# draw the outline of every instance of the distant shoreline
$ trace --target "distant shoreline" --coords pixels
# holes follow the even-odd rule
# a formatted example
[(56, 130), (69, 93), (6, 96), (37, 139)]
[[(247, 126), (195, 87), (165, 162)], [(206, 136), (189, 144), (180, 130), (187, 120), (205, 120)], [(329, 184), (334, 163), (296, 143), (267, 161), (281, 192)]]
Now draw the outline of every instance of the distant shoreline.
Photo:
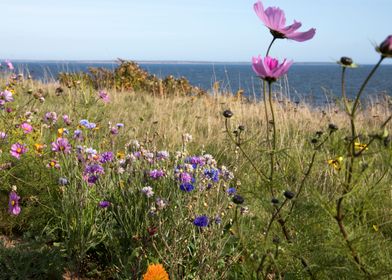
[[(164, 64), (171, 65), (204, 65), (251, 65), (251, 62), (244, 62), (238, 61), (240, 62), (220, 61), (186, 61), (164, 60), (161, 61), (157, 60), (128, 60), (130, 61), (134, 61), (139, 64), (159, 64), (166, 65)], [(97, 64), (117, 64), (119, 60), (46, 60), (24, 59), (15, 59), (11, 62), (20, 63), (46, 63), (61, 64), (74, 63)], [(333, 62), (294, 62), (295, 65), (312, 65), (317, 66), (326, 65), (337, 65)], [(363, 64), (359, 63), (359, 65), (373, 65), (367, 63)], [(1, 59), (0, 61), (4, 61), (6, 59)], [(390, 65), (392, 64), (386, 63), (385, 65)]]

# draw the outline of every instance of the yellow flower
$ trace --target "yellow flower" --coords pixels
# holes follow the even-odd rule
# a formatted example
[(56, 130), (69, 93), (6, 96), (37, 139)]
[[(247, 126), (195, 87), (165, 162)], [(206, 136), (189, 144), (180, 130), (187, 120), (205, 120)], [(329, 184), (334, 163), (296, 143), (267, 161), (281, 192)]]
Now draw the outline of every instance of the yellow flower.
[(360, 151), (363, 150), (368, 150), (368, 145), (366, 144), (362, 144), (359, 142), (355, 142), (354, 145), (355, 145), (355, 149)]
[(34, 145), (34, 149), (37, 154), (42, 155), (43, 151), (43, 150), (46, 146), (46, 145), (38, 143), (35, 143)]
[(169, 280), (169, 275), (161, 264), (150, 264), (147, 269), (147, 271), (143, 276), (143, 280)]
[(341, 169), (341, 164), (343, 160), (343, 158), (341, 155), (340, 157), (333, 159), (327, 160), (327, 163), (335, 169), (336, 171), (340, 171)]
[(62, 137), (65, 130), (63, 129), (65, 128), (59, 128), (57, 131), (57, 136), (58, 138)]
[(116, 155), (118, 159), (124, 159), (125, 157), (125, 153), (120, 151), (116, 153), (118, 154)]

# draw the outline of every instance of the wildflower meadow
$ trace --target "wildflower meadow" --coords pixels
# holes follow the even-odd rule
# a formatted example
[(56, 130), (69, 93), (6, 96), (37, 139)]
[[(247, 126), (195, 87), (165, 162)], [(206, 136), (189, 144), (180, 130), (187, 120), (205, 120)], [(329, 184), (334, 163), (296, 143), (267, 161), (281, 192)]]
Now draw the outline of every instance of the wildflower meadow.
[(276, 7), (266, 7), (259, 1), (254, 4), (255, 15), (260, 19), (260, 32), (271, 32), (271, 38), (262, 54), (249, 54), (254, 74), (262, 81), (261, 100), (250, 101), (240, 96), (206, 92), (190, 85), (186, 80), (170, 77), (164, 80), (154, 77), (143, 71), (133, 62), (121, 61), (113, 73), (91, 68), (91, 73), (62, 73), (56, 82), (45, 83), (19, 73), (10, 60), (2, 63), (0, 78), (0, 266), (0, 279), (355, 279), (392, 279), (392, 197), (391, 96), (376, 104), (364, 102), (363, 92), (381, 64), (392, 57), (392, 34), (376, 45), (375, 50), (380, 57), (352, 100), (346, 95), (346, 74), (355, 75), (356, 62), (344, 55), (336, 64), (336, 71), (341, 73), (341, 90), (334, 104), (323, 107), (279, 99), (272, 85), (289, 72), (293, 62), (287, 47), (287, 59), (270, 56), (277, 40), (290, 40), (297, 45), (318, 35), (314, 27), (302, 32), (300, 21), (287, 25), (284, 11)]

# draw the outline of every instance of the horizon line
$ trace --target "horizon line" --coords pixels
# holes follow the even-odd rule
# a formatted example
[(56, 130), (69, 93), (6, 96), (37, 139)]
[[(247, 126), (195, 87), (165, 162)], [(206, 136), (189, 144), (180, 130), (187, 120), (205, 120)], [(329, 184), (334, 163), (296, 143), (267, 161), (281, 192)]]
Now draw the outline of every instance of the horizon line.
[[(77, 62), (82, 63), (108, 63), (117, 64), (120, 60), (127, 61), (131, 61), (135, 62), (139, 64), (243, 64), (250, 65), (252, 62), (240, 61), (224, 61), (194, 60), (141, 60), (125, 59), (119, 58), (114, 60), (106, 59), (14, 59), (10, 62), (20, 63), (27, 62), (27, 63), (32, 62), (57, 63), (73, 63)], [(298, 61), (293, 64), (337, 64), (337, 62), (329, 61)], [(372, 65), (375, 63), (356, 63), (362, 65)], [(7, 59), (0, 59), (1, 61), (5, 61)]]

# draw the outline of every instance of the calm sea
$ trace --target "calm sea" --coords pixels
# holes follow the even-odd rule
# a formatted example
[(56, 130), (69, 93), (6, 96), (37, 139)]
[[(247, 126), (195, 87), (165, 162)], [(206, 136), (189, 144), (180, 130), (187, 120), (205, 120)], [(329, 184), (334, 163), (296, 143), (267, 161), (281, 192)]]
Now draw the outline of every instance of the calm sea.
[[(139, 63), (146, 70), (162, 78), (171, 75), (178, 77), (184, 76), (194, 85), (209, 91), (217, 80), (220, 84), (222, 90), (235, 92), (239, 89), (243, 89), (247, 97), (254, 98), (260, 97), (261, 87), (260, 81), (253, 72), (250, 64), (241, 63)], [(288, 97), (293, 101), (305, 101), (316, 104), (327, 102), (340, 95), (340, 80), (341, 70), (338, 65), (325, 63), (326, 64), (294, 64), (286, 78), (275, 84), (275, 90)], [(55, 80), (59, 72), (66, 72), (87, 71), (89, 67), (102, 67), (113, 69), (117, 66), (116, 62), (38, 62), (14, 62), (17, 71), (29, 72), (33, 78), (48, 81)], [(381, 95), (392, 95), (392, 65), (382, 65), (369, 83), (363, 96), (375, 98)], [(372, 68), (372, 65), (363, 65), (355, 69), (347, 70), (347, 92), (349, 97), (353, 96), (359, 88), (361, 83)]]

